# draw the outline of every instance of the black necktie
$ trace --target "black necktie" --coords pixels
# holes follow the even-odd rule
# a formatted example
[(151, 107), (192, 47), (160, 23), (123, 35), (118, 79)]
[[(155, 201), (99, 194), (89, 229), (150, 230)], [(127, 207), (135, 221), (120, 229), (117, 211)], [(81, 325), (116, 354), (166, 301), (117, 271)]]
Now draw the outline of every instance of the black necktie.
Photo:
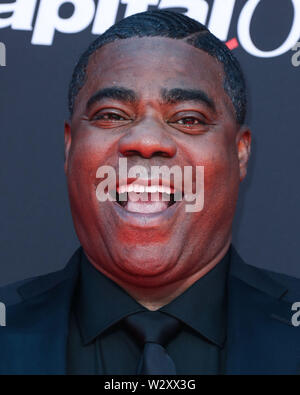
[(177, 333), (180, 327), (180, 323), (177, 319), (157, 311), (148, 311), (134, 314), (129, 316), (124, 319), (125, 326), (138, 342), (145, 346), (144, 348), (137, 371), (137, 374), (142, 375), (176, 375), (176, 370), (174, 362), (168, 354), (164, 347)]

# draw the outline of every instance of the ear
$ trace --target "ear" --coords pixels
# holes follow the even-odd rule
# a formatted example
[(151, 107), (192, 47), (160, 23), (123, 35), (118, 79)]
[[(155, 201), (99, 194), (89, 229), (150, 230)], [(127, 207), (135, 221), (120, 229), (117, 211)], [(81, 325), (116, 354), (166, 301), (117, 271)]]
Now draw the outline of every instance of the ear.
[(240, 172), (240, 181), (241, 181), (246, 177), (247, 171), (247, 167), (250, 156), (251, 150), (251, 132), (249, 128), (247, 126), (243, 125), (239, 130), (237, 134), (236, 140), (238, 156)]
[(68, 167), (68, 161), (71, 143), (71, 126), (69, 122), (67, 121), (65, 121), (64, 126), (64, 158), (64, 167), (65, 173), (67, 173)]

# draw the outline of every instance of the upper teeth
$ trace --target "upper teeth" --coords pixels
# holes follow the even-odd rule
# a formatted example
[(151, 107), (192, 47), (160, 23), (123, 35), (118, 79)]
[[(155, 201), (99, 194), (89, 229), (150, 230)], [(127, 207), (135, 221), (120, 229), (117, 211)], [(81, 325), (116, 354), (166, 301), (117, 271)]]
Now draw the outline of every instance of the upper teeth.
[(132, 184), (127, 185), (123, 185), (118, 188), (118, 192), (119, 194), (124, 193), (131, 193), (129, 192), (142, 193), (144, 192), (149, 193), (157, 193), (155, 192), (171, 194), (172, 192), (170, 187), (161, 185), (146, 186), (132, 183)]

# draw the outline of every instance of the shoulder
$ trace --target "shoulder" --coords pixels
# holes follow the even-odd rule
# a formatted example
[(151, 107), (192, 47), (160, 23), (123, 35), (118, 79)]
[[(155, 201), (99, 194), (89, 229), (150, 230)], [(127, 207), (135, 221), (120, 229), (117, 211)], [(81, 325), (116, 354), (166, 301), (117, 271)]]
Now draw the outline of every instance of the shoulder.
[(0, 287), (0, 302), (4, 303), (8, 307), (19, 303), (26, 297), (34, 296), (38, 294), (44, 293), (55, 287), (66, 279), (76, 275), (79, 262), (81, 256), (82, 250), (80, 247), (73, 255), (67, 264), (63, 269), (43, 275), (33, 277), (20, 281)]
[(291, 301), (300, 300), (300, 279), (284, 274), (261, 268), (245, 262), (235, 248), (232, 245), (231, 252), (231, 263), (230, 272), (231, 276), (237, 278), (249, 286), (260, 290), (268, 294), (279, 298), (283, 297)]
[(5, 304), (7, 306), (13, 305), (18, 303), (22, 301), (21, 296), (18, 291), (19, 288), (33, 280), (37, 278), (38, 277), (34, 278), (31, 278), (20, 281), (6, 285), (2, 287), (0, 287), (0, 302)]
[(280, 284), (287, 289), (287, 293), (285, 295), (285, 299), (288, 299), (296, 301), (300, 301), (300, 279), (295, 277), (290, 276), (286, 274), (263, 269), (258, 269), (257, 267), (257, 270), (259, 270), (271, 279), (279, 284)]

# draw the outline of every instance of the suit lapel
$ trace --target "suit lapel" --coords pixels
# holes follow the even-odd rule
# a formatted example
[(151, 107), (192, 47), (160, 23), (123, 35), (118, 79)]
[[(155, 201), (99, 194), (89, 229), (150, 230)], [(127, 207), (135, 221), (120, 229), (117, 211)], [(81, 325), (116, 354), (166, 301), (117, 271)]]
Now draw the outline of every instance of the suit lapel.
[[(13, 374), (66, 374), (66, 356), (70, 309), (73, 292), (76, 282), (81, 252), (80, 248), (73, 256), (65, 269), (33, 280), (18, 289), (23, 301), (10, 307), (7, 314), (7, 326), (1, 337), (1, 366), (5, 366), (5, 372)], [(2, 358), (8, 358), (5, 362)], [(15, 357), (11, 358), (13, 353)]]
[[(226, 374), (282, 374), (299, 373), (300, 362), (299, 329), (291, 325), (291, 303), (282, 299), (288, 290), (272, 279), (259, 269), (245, 264), (232, 246), (231, 253), (231, 266), (229, 276), (227, 347), (227, 355)], [(7, 312), (7, 327), (1, 328), (0, 345), (1, 354), (0, 373), (11, 374), (66, 374), (66, 356), (69, 327), (69, 315), (71, 307), (71, 302), (78, 275), (78, 268), (82, 253), (80, 248), (73, 256), (64, 270), (41, 277), (27, 283), (18, 289), (23, 301), (10, 307)]]
[(286, 288), (269, 277), (261, 270), (245, 264), (232, 247), (231, 260), (231, 267), (229, 277), (227, 348), (227, 374), (297, 374), (300, 365), (299, 340), (299, 330), (291, 325), (291, 302), (282, 299), (287, 292)]

